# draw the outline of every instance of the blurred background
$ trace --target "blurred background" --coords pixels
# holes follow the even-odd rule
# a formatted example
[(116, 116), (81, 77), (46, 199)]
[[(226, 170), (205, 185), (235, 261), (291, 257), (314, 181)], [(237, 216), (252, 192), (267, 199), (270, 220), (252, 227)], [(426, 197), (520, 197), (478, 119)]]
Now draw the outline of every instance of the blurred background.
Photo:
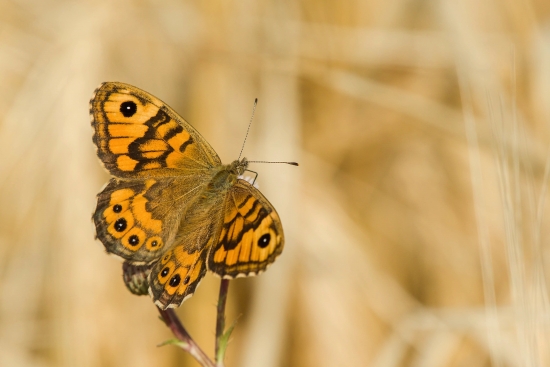
[[(31, 366), (199, 366), (175, 346), (155, 346), (171, 337), (149, 298), (132, 296), (121, 280), (121, 263), (106, 254), (90, 223), (96, 195), (109, 178), (96, 157), (88, 115), (88, 101), (101, 81), (118, 81), (132, 84), (164, 100), (199, 130), (227, 164), (238, 156), (256, 96), (260, 100), (245, 150), (248, 159), (299, 161), (300, 167), (253, 164), (261, 190), (277, 208), (285, 227), (286, 249), (278, 261), (261, 277), (231, 281), (228, 303), (228, 323), (238, 320), (226, 358), (227, 367), (328, 366), (550, 366), (549, 240), (550, 104), (550, 3), (544, 0), (504, 1), (445, 0), (249, 1), (104, 0), (100, 1), (0, 0), (0, 366)], [(218, 278), (208, 274), (195, 295), (177, 310), (186, 327), (208, 354), (213, 355)]]

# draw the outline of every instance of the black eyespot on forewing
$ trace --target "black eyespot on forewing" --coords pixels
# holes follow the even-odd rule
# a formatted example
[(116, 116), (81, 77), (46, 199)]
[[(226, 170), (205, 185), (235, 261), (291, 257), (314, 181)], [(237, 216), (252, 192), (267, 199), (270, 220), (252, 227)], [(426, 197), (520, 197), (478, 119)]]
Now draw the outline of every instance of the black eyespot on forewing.
[(265, 233), (267, 234), (262, 235), (258, 241), (257, 243), (259, 247), (264, 248), (268, 246), (271, 240), (271, 236), (269, 233)]
[(126, 117), (130, 117), (134, 115), (137, 111), (137, 105), (132, 101), (126, 101), (120, 104), (120, 112)]

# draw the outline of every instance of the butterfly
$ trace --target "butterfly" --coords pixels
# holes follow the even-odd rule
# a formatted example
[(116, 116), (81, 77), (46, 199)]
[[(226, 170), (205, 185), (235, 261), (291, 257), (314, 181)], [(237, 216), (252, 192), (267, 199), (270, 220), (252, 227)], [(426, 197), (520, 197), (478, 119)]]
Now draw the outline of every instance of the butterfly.
[(177, 307), (193, 294), (207, 270), (223, 278), (229, 279), (256, 275), (264, 271), (283, 252), (284, 236), (281, 221), (275, 209), (257, 188), (240, 177), (249, 166), (245, 157), (224, 165), (209, 143), (187, 122), (163, 102), (150, 94), (131, 85), (109, 81), (100, 85), (90, 100), (91, 124), (94, 130), (93, 141), (97, 148), (97, 155), (113, 177), (97, 197), (97, 206), (93, 216), (97, 236), (108, 252), (124, 259), (123, 278), (129, 290), (136, 294), (149, 293), (157, 306), (163, 309)]

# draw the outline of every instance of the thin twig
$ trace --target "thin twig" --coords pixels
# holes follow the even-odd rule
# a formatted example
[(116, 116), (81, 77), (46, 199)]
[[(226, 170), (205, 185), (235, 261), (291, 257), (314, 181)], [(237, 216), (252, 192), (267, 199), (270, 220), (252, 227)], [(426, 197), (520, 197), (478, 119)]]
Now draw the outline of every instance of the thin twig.
[(215, 353), (216, 365), (219, 367), (223, 367), (223, 359), (225, 352), (225, 346), (223, 346), (223, 351), (224, 352), (220, 353), (220, 349), (224, 335), (225, 327), (225, 307), (227, 298), (229, 283), (229, 279), (221, 279), (217, 311), (216, 336)]
[(173, 309), (163, 310), (157, 307), (162, 318), (165, 323), (171, 330), (174, 335), (182, 343), (178, 343), (179, 346), (190, 354), (204, 367), (216, 367), (216, 365), (195, 342), (183, 326)]

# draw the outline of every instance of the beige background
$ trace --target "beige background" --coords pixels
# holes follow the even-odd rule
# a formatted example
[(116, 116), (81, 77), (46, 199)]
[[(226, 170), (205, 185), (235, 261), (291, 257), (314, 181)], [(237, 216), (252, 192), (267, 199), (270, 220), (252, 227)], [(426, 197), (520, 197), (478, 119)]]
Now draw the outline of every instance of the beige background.
[[(120, 262), (106, 255), (95, 237), (90, 219), (96, 195), (108, 178), (95, 155), (88, 115), (88, 100), (101, 81), (123, 81), (145, 89), (171, 105), (207, 138), (225, 163), (238, 157), (255, 96), (260, 100), (244, 154), (251, 160), (298, 160), (302, 166), (254, 165), (261, 189), (280, 212), (287, 239), (285, 252), (267, 273), (255, 279), (240, 279), (230, 283), (228, 321), (239, 320), (228, 351), (227, 366), (376, 366), (548, 366), (550, 337), (548, 285), (549, 239), (548, 175), (550, 167), (550, 8), (548, 0), (504, 0), (208, 1), (105, 0), (101, 1), (0, 0), (0, 366), (197, 366), (184, 352), (174, 347), (155, 347), (172, 336), (159, 320), (149, 297), (133, 297), (122, 285)], [(208, 274), (196, 294), (177, 311), (191, 333), (212, 356), (218, 279)]]

